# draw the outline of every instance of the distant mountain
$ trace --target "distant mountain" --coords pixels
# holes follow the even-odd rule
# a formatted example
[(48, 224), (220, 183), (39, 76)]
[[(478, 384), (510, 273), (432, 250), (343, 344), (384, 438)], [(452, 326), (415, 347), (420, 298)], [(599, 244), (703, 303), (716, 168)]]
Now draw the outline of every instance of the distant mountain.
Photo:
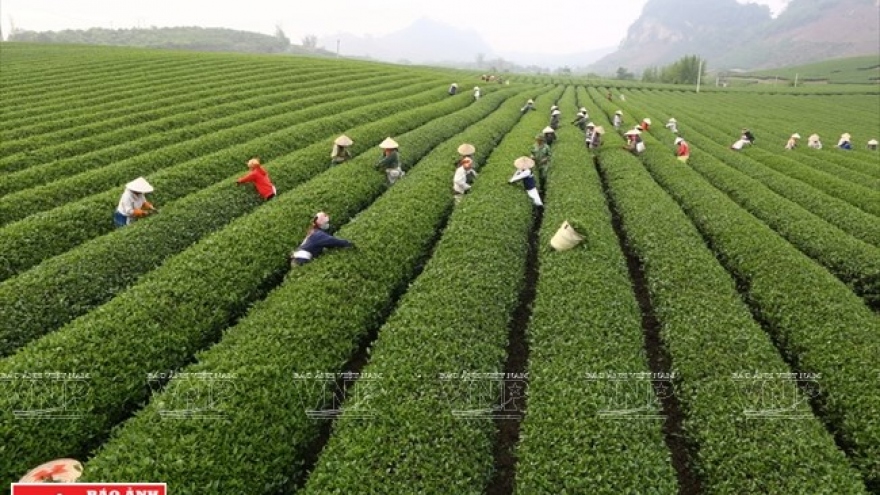
[(617, 47), (606, 47), (593, 50), (573, 53), (566, 53), (562, 54), (558, 53), (551, 54), (533, 53), (511, 52), (505, 52), (499, 53), (503, 58), (521, 65), (530, 66), (536, 66), (548, 68), (568, 67), (574, 70), (580, 69), (584, 69), (603, 57), (615, 51)]
[(319, 37), (318, 45), (335, 52), (337, 40), (340, 44), (340, 54), (345, 56), (366, 57), (389, 62), (402, 62), (476, 67), (477, 59), (481, 55), (487, 66), (493, 66), (499, 57), (512, 64), (552, 69), (566, 66), (573, 69), (583, 68), (616, 49), (612, 47), (584, 52), (547, 54), (510, 52), (496, 53), (476, 31), (458, 28), (433, 20), (422, 18), (405, 28), (384, 36), (359, 36), (347, 33)]
[(475, 62), (480, 53), (487, 59), (494, 57), (491, 47), (475, 31), (456, 28), (430, 19), (422, 18), (403, 29), (380, 37), (366, 36), (359, 36), (348, 33), (319, 37), (318, 46), (323, 45), (327, 50), (335, 51), (338, 39), (340, 43), (340, 54), (345, 56), (366, 57), (389, 62), (406, 62), (424, 64), (447, 62)]
[(864, 55), (880, 55), (880, 0), (793, 0), (778, 18), (762, 29), (758, 36), (750, 42), (728, 53), (720, 61), (728, 68), (746, 67), (751, 68), (771, 68), (819, 61), (827, 59)]
[(750, 69), (769, 68), (821, 60), (826, 58), (873, 54), (880, 52), (880, 0), (791, 0), (786, 9), (775, 19), (771, 17), (769, 7), (753, 4), (741, 4), (734, 0), (649, 0), (616, 52), (604, 57), (590, 68), (596, 72), (613, 73), (618, 66), (639, 72), (647, 67), (667, 65), (688, 54), (696, 54), (707, 60), (712, 69)]

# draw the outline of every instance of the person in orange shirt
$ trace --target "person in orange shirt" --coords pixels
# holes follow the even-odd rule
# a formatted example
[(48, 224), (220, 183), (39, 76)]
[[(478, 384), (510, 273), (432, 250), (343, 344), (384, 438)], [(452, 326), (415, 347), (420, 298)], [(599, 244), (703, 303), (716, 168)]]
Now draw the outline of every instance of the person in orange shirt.
[(248, 161), (247, 165), (251, 171), (237, 180), (237, 184), (253, 182), (257, 191), (265, 200), (269, 200), (275, 197), (278, 192), (269, 177), (267, 172), (261, 165), (259, 158), (255, 157)]

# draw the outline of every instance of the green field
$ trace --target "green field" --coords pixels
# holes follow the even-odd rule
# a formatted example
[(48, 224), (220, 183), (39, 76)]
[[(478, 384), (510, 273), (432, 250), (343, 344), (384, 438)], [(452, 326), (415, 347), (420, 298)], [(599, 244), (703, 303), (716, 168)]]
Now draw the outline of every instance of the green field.
[(828, 60), (821, 62), (797, 66), (751, 72), (732, 76), (736, 79), (753, 79), (766, 81), (778, 79), (783, 83), (793, 84), (797, 77), (798, 83), (809, 84), (819, 83), (842, 84), (880, 84), (880, 57), (874, 55), (868, 56), (852, 57)]
[[(35, 466), (65, 456), (83, 461), (83, 481), (165, 482), (174, 494), (485, 493), (568, 493), (859, 494), (880, 492), (880, 153), (866, 149), (868, 139), (880, 139), (880, 90), (864, 84), (695, 91), (691, 88), (548, 76), (508, 75), (509, 85), (483, 83), (475, 72), (330, 59), (2, 43), (0, 51), (0, 483), (4, 490)], [(551, 165), (538, 181), (544, 208), (534, 208), (520, 184), (509, 184), (515, 159), (528, 153), (555, 103), (563, 113)], [(310, 219), (320, 209), (332, 215), (332, 233), (355, 243), (355, 249), (331, 250), (305, 266), (290, 269), (287, 256), (301, 242)], [(126, 183), (142, 175), (156, 188), (148, 199), (161, 211), (118, 230), (111, 217)], [(261, 157), (279, 193), (268, 203), (235, 182), (252, 156)], [(456, 203), (451, 188), (459, 144), (474, 144), (477, 176), (470, 193)], [(390, 136), (398, 142), (406, 176), (391, 187), (376, 166), (380, 142)], [(598, 152), (586, 149), (583, 132), (571, 123), (579, 106), (608, 131)], [(622, 134), (646, 116), (653, 121), (641, 156), (624, 150)], [(554, 252), (550, 241), (566, 220), (586, 238), (572, 251)], [(331, 166), (331, 142), (341, 133), (353, 137), (352, 160)], [(687, 164), (675, 159), (670, 116), (692, 148)], [(729, 149), (744, 126), (758, 139), (739, 153)], [(860, 61), (831, 81), (856, 83)], [(806, 137), (820, 133), (824, 149), (807, 149)], [(852, 151), (835, 147), (842, 133), (852, 134)], [(609, 121), (619, 109), (625, 122), (618, 133)], [(794, 132), (804, 137), (796, 149), (784, 149)], [(840, 65), (816, 66), (815, 74), (830, 74)], [(535, 99), (536, 111), (520, 112), (527, 99)], [(463, 90), (453, 97), (446, 92), (453, 81)]]

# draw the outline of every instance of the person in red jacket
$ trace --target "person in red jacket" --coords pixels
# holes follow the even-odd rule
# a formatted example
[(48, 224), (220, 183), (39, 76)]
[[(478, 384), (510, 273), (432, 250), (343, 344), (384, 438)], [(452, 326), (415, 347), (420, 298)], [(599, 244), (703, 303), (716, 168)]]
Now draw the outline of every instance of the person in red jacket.
[(689, 145), (682, 137), (677, 137), (674, 142), (677, 147), (676, 154), (679, 160), (683, 162), (687, 162), (689, 155)]
[(237, 180), (237, 184), (253, 182), (257, 191), (265, 200), (269, 200), (276, 196), (277, 191), (270, 179), (267, 172), (262, 166), (259, 159), (255, 157), (248, 161), (248, 165), (250, 172)]

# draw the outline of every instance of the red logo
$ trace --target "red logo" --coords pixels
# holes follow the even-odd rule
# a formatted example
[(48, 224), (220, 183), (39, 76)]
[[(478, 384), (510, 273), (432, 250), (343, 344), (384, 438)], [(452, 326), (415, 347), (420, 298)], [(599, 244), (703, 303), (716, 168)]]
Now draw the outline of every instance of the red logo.
[(37, 484), (29, 483), (13, 483), (11, 495), (167, 495), (167, 487), (165, 483), (42, 483)]

